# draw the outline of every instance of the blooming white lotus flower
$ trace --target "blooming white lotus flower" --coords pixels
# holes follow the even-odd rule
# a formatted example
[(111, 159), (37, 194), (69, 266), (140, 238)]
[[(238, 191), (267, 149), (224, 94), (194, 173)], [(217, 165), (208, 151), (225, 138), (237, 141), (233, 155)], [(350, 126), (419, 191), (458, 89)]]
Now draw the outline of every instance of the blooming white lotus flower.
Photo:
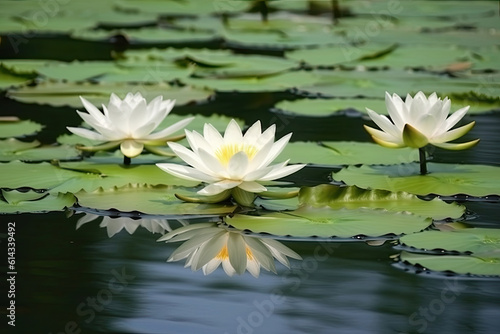
[(169, 142), (169, 146), (178, 156), (192, 167), (169, 163), (157, 164), (159, 168), (173, 175), (185, 179), (202, 181), (210, 183), (197, 193), (206, 196), (213, 196), (213, 202), (225, 200), (231, 196), (239, 203), (245, 205), (250, 205), (256, 193), (267, 191), (266, 187), (258, 182), (273, 180), (287, 176), (303, 168), (306, 164), (288, 165), (288, 161), (270, 166), (271, 162), (280, 154), (290, 139), (291, 133), (275, 142), (275, 124), (262, 133), (260, 120), (253, 124), (244, 135), (238, 123), (233, 118), (228, 125), (223, 136), (210, 124), (205, 124), (203, 136), (197, 132), (185, 130), (186, 136), (192, 150), (190, 150), (180, 144)]
[(386, 92), (385, 98), (386, 106), (392, 122), (386, 116), (378, 114), (372, 110), (367, 108), (369, 116), (383, 131), (378, 130), (365, 125), (365, 129), (372, 137), (375, 142), (383, 146), (393, 148), (406, 147), (421, 148), (429, 144), (445, 149), (460, 150), (469, 148), (478, 143), (479, 139), (463, 143), (447, 143), (466, 134), (475, 125), (474, 121), (461, 127), (451, 130), (465, 115), (469, 108), (468, 106), (458, 110), (449, 117), (451, 102), (447, 97), (442, 101), (434, 92), (427, 98), (422, 92), (418, 92), (413, 98), (408, 94), (404, 102), (397, 94), (390, 95)]
[(221, 264), (227, 275), (242, 274), (247, 270), (255, 277), (259, 276), (261, 267), (268, 271), (276, 273), (274, 257), (285, 266), (290, 267), (288, 257), (296, 259), (302, 259), (297, 253), (275, 240), (268, 238), (259, 238), (245, 235), (238, 231), (229, 230), (214, 223), (202, 223), (184, 226), (168, 233), (156, 240), (170, 242), (187, 241), (174, 251), (167, 261), (171, 262), (186, 259), (185, 267), (190, 267), (194, 271), (201, 269), (205, 275), (212, 273)]
[(163, 101), (163, 96), (158, 96), (148, 104), (145, 98), (139, 93), (133, 94), (129, 92), (123, 100), (112, 93), (107, 107), (103, 105), (103, 113), (83, 97), (79, 97), (88, 113), (76, 111), (82, 119), (96, 131), (83, 128), (67, 127), (68, 130), (75, 134), (88, 139), (107, 142), (106, 144), (90, 147), (79, 147), (83, 150), (93, 151), (109, 149), (119, 146), (125, 157), (132, 158), (138, 156), (145, 148), (157, 153), (153, 146), (165, 145), (170, 136), (177, 131), (183, 129), (194, 117), (187, 118), (155, 133), (152, 133), (170, 112), (175, 104), (175, 100), (169, 100)]

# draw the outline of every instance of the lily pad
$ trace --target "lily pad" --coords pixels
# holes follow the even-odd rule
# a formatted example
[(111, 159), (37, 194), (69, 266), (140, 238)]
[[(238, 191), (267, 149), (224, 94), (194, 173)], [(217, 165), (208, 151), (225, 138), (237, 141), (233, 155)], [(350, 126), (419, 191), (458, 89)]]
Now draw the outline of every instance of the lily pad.
[(40, 131), (44, 127), (40, 124), (29, 120), (21, 120), (17, 119), (9, 120), (2, 120), (0, 117), (0, 138), (19, 137), (27, 136), (32, 135)]
[(78, 176), (70, 179), (55, 188), (51, 189), (52, 192), (76, 192), (80, 190), (84, 190), (90, 192), (99, 188), (108, 189), (114, 187), (121, 187), (128, 184), (168, 185), (187, 186), (194, 186), (200, 183), (197, 181), (192, 181), (181, 179), (164, 172), (155, 165), (131, 165), (127, 166), (114, 164), (100, 164), (87, 162), (76, 162), (60, 163), (60, 168), (78, 173)]
[(492, 98), (497, 98), (500, 93), (500, 79), (494, 75), (464, 75), (457, 78), (451, 78), (447, 76), (427, 73), (392, 70), (388, 71), (356, 71), (313, 71), (309, 74), (317, 79), (313, 84), (302, 84), (296, 88), (304, 93), (327, 97), (359, 97), (380, 98), (384, 96), (386, 91), (397, 94), (403, 97), (407, 94), (413, 95), (419, 91), (429, 94), (435, 92), (439, 92), (441, 96), (449, 96), (454, 94), (474, 92)]
[(332, 175), (334, 181), (341, 181), (349, 185), (355, 185), (361, 188), (380, 189), (396, 192), (403, 191), (418, 195), (424, 195), (435, 194), (445, 196), (461, 194), (478, 197), (483, 197), (491, 195), (500, 195), (500, 168), (495, 166), (477, 165), (465, 165), (447, 164), (427, 163), (429, 174), (423, 176), (419, 174), (419, 164), (406, 164), (386, 166), (364, 166), (358, 167), (350, 166)]
[(166, 99), (176, 99), (176, 105), (184, 105), (193, 102), (207, 99), (214, 93), (206, 89), (198, 89), (188, 86), (182, 87), (172, 86), (166, 83), (146, 84), (138, 85), (119, 83), (101, 83), (97, 84), (83, 83), (47, 82), (43, 82), (34, 87), (24, 87), (16, 89), (12, 89), (7, 92), (8, 97), (17, 101), (25, 103), (47, 104), (55, 107), (62, 106), (69, 106), (75, 108), (82, 108), (80, 96), (85, 98), (95, 105), (108, 104), (111, 93), (116, 93), (121, 99), (129, 92), (141, 92), (142, 96), (149, 101), (155, 97), (161, 95)]
[(20, 192), (16, 190), (12, 190), (8, 191), (3, 189), (1, 191), (3, 196), (6, 200), (5, 202), (0, 199), (0, 214), (10, 214), (15, 213), (61, 211), (65, 208), (70, 207), (75, 203), (76, 199), (73, 194), (69, 193), (63, 194), (62, 193), (56, 194), (41, 193), (30, 190), (26, 192)]
[(22, 142), (12, 138), (4, 140), (0, 140), (0, 161), (12, 161), (16, 160), (36, 162), (37, 161), (64, 160), (72, 160), (80, 158), (80, 152), (72, 146), (65, 145), (59, 146), (40, 146), (39, 141), (27, 142)]
[(449, 204), (439, 199), (435, 198), (429, 201), (419, 199), (417, 196), (403, 192), (391, 192), (383, 190), (367, 190), (352, 186), (342, 187), (324, 184), (313, 187), (302, 187), (299, 194), (299, 200), (301, 204), (320, 208), (327, 206), (333, 209), (340, 209), (344, 208), (353, 210), (361, 208), (384, 209), (393, 212), (410, 212), (425, 217), (429, 217), (435, 220), (440, 220), (448, 218), (459, 218), (465, 213), (465, 207), (455, 203)]
[(446, 271), (447, 272), (451, 271), (458, 274), (482, 275), (489, 276), (500, 276), (500, 258), (497, 252), (496, 256), (473, 256), (435, 255), (417, 254), (406, 252), (402, 252), (400, 256), (401, 261), (405, 261), (413, 265), (418, 265), (434, 271), (442, 272)]
[(401, 244), (426, 251), (433, 250), (441, 250), (465, 253), (480, 254), (491, 254), (495, 252), (500, 259), (500, 229), (478, 228), (467, 228), (458, 230), (444, 231), (427, 231), (405, 236), (400, 239)]
[(144, 27), (146, 28), (134, 29), (124, 29), (108, 31), (109, 30), (78, 30), (71, 34), (71, 37), (75, 39), (89, 41), (106, 41), (119, 34), (124, 35), (127, 40), (132, 44), (139, 45), (147, 45), (156, 46), (159, 44), (166, 44), (170, 45), (175, 44), (180, 44), (185, 45), (188, 43), (206, 43), (210, 42), (216, 38), (211, 32), (201, 31), (195, 31), (172, 29), (163, 29), (156, 27)]
[(357, 164), (386, 164), (403, 163), (418, 160), (418, 151), (409, 148), (405, 148), (398, 150), (391, 150), (372, 143), (354, 142), (323, 142), (319, 144), (311, 142), (294, 142), (288, 144), (276, 160), (283, 161), (290, 159), (290, 163), (304, 163), (331, 166), (337, 166)]
[(225, 219), (226, 223), (241, 230), (248, 230), (255, 233), (268, 233), (276, 236), (309, 237), (320, 237), (324, 238), (337, 237), (341, 238), (366, 237), (377, 237), (389, 235), (398, 235), (420, 231), (431, 224), (431, 220), (423, 217), (406, 213), (395, 213), (382, 210), (358, 209), (354, 210), (344, 209), (335, 210), (328, 208), (319, 208), (303, 207), (297, 210), (289, 212), (277, 212), (259, 216), (254, 216), (238, 214)]
[(158, 215), (177, 216), (182, 215), (185, 219), (185, 215), (208, 216), (216, 216), (228, 214), (235, 210), (236, 206), (228, 204), (205, 204), (187, 203), (180, 200), (175, 197), (175, 193), (188, 194), (193, 193), (184, 189), (165, 186), (139, 186), (125, 185), (125, 186), (106, 189), (100, 188), (92, 192), (80, 191), (75, 194), (78, 199), (78, 204), (83, 207), (102, 210), (116, 209), (122, 212), (129, 212), (136, 211), (150, 215)]
[(303, 99), (291, 101), (282, 101), (275, 105), (275, 112), (282, 112), (300, 115), (310, 117), (327, 117), (339, 112), (353, 109), (365, 115), (367, 107), (378, 112), (380, 114), (387, 114), (385, 102), (384, 100), (371, 98), (359, 98), (357, 99), (349, 98), (343, 99)]
[(245, 92), (281, 92), (297, 86), (300, 84), (313, 84), (317, 82), (317, 78), (309, 72), (303, 71), (294, 71), (292, 72), (287, 72), (271, 76), (259, 77), (231, 78), (220, 79), (212, 78), (188, 78), (182, 81), (196, 87), (202, 87), (221, 92), (232, 92), (236, 91)]
[(31, 82), (37, 75), (20, 74), (16, 73), (5, 68), (3, 64), (0, 64), (0, 90), (4, 90), (11, 87), (20, 86), (27, 83)]

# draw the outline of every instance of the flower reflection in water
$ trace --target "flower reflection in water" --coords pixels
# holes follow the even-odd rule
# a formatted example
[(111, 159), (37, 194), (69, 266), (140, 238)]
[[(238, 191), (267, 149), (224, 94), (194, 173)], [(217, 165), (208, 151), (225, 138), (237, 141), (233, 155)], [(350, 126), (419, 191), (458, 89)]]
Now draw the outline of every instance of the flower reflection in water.
[(162, 236), (158, 241), (174, 242), (185, 241), (182, 245), (177, 248), (169, 258), (168, 262), (186, 259), (186, 267), (190, 267), (194, 271), (201, 269), (205, 275), (210, 274), (221, 264), (227, 275), (232, 276), (236, 273), (240, 275), (247, 270), (255, 277), (259, 276), (261, 267), (268, 271), (276, 272), (274, 258), (287, 267), (291, 267), (287, 257), (299, 260), (303, 259), (297, 253), (275, 240), (268, 238), (261, 238), (245, 235), (240, 231), (229, 229), (215, 223), (199, 223), (178, 228)]
[[(79, 229), (82, 225), (95, 220), (101, 217), (103, 218), (99, 226), (103, 228), (106, 227), (108, 237), (110, 238), (124, 229), (130, 234), (133, 234), (137, 229), (140, 226), (146, 229), (152, 233), (164, 234), (168, 231), (172, 231), (171, 227), (166, 219), (149, 219), (145, 218), (141, 219), (133, 219), (129, 217), (122, 217), (112, 218), (108, 216), (101, 216), (89, 213), (85, 213), (85, 215), (79, 219), (76, 225), (76, 229)], [(179, 221), (183, 226), (186, 223)]]

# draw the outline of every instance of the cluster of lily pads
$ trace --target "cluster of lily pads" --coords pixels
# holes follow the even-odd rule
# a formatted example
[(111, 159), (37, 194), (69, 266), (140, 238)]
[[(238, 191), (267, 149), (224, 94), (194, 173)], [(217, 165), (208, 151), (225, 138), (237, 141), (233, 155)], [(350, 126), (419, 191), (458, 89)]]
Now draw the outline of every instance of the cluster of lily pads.
[[(498, 166), (428, 163), (425, 148), (432, 145), (447, 149), (467, 149), (477, 144), (477, 140), (459, 144), (452, 142), (470, 131), (474, 123), (453, 128), (466, 115), (500, 108), (499, 64), (492, 2), (481, 2), (467, 10), (459, 6), (445, 9), (451, 20), (421, 18), (428, 12), (411, 1), (400, 9), (415, 16), (395, 19), (401, 12), (373, 16), (387, 10), (385, 1), (371, 5), (331, 8), (331, 1), (268, 1), (265, 10), (249, 1), (144, 1), (122, 0), (111, 6), (99, 1), (99, 14), (76, 2), (61, 4), (42, 28), (36, 19), (44, 9), (22, 5), (9, 7), (0, 26), (1, 37), (21, 49), (32, 34), (57, 33), (72, 40), (106, 45), (122, 39), (130, 49), (115, 49), (110, 60), (64, 61), (37, 59), (0, 60), (0, 86), (7, 98), (28, 105), (87, 109), (79, 113), (85, 124), (67, 124), (69, 132), (57, 138), (58, 144), (46, 146), (36, 140), (31, 142), (18, 139), (39, 132), (44, 126), (33, 121), (7, 117), (0, 119), (0, 152), (1, 190), (0, 213), (43, 212), (70, 208), (88, 213), (78, 226), (103, 213), (118, 213), (121, 218), (102, 217), (110, 237), (122, 228), (132, 233), (140, 225), (155, 233), (165, 234), (159, 241), (187, 241), (169, 258), (174, 261), (186, 259), (188, 267), (210, 273), (221, 263), (228, 274), (250, 272), (257, 277), (261, 268), (275, 272), (274, 259), (289, 266), (287, 257), (299, 259), (299, 255), (273, 239), (323, 239), (334, 241), (372, 241), (400, 240), (401, 261), (438, 271), (500, 277), (499, 239), (495, 230), (466, 228), (449, 222), (464, 219), (465, 207), (454, 200), (461, 199), (495, 200), (500, 184)], [(275, 139), (276, 125), (263, 129), (264, 121), (248, 123), (234, 117), (169, 114), (174, 105), (184, 106), (225, 94), (277, 93), (286, 91), (298, 97), (276, 103), (271, 114), (322, 117), (354, 108), (359, 116), (367, 114), (380, 129), (365, 127), (377, 144), (365, 142), (290, 142), (291, 133)], [(295, 173), (307, 166), (326, 168), (331, 172), (331, 182), (309, 187), (302, 186)], [(166, 220), (185, 222), (179, 229), (171, 228)], [(338, 13), (335, 23), (324, 13)], [(241, 49), (251, 50), (253, 54), (236, 54)], [(189, 224), (193, 218), (207, 222)], [(377, 34), (366, 28), (377, 25)], [(206, 49), (224, 45), (224, 50)], [(440, 257), (427, 251), (439, 250)], [(460, 13), (461, 22), (452, 21)], [(473, 24), (477, 29), (462, 28)]]

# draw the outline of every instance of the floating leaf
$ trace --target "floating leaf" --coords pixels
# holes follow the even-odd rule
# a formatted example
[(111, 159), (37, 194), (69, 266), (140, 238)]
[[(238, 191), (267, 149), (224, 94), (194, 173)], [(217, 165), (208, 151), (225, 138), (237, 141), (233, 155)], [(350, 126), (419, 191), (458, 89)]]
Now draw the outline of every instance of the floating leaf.
[(451, 271), (460, 274), (482, 275), (491, 276), (500, 276), (500, 258), (497, 253), (496, 256), (486, 257), (446, 255), (430, 255), (402, 252), (400, 256), (401, 261), (405, 261), (413, 265), (418, 265), (434, 271)]
[(65, 145), (61, 146), (40, 146), (39, 141), (27, 142), (22, 142), (12, 138), (4, 140), (0, 140), (0, 161), (12, 161), (16, 160), (27, 161), (39, 161), (62, 160), (72, 160), (80, 158), (80, 152), (73, 147)]
[(418, 152), (409, 148), (405, 148), (398, 150), (390, 150), (373, 143), (351, 142), (324, 142), (320, 144), (309, 142), (294, 142), (288, 144), (280, 155), (276, 159), (282, 161), (289, 159), (293, 163), (303, 163), (332, 166), (336, 166), (356, 164), (388, 164), (409, 162), (418, 160)]
[(317, 208), (303, 207), (297, 210), (288, 212), (276, 212), (260, 216), (254, 216), (238, 214), (226, 218), (226, 223), (241, 230), (248, 230), (255, 233), (269, 233), (277, 236), (310, 237), (316, 236), (326, 238), (332, 237), (349, 238), (357, 236), (378, 237), (390, 234), (398, 235), (417, 232), (431, 225), (431, 220), (423, 217), (406, 213), (395, 213), (382, 210), (359, 209), (353, 210), (343, 209), (335, 210), (328, 208)]
[(430, 217), (436, 220), (441, 220), (447, 218), (459, 218), (464, 214), (465, 208), (455, 203), (449, 204), (439, 199), (435, 198), (429, 201), (419, 199), (417, 196), (403, 192), (391, 192), (383, 190), (367, 190), (352, 186), (342, 187), (324, 184), (313, 187), (302, 187), (299, 194), (299, 200), (301, 204), (316, 207), (323, 207), (327, 206), (333, 209), (356, 209), (360, 208), (383, 209), (394, 212), (409, 212), (426, 217)]
[(14, 190), (7, 191), (5, 190), (1, 190), (3, 197), (8, 201), (6, 202), (0, 200), (0, 213), (3, 214), (21, 213), (30, 212), (30, 213), (37, 212), (60, 211), (67, 207), (71, 207), (75, 202), (75, 198), (73, 194), (68, 193), (64, 194), (61, 193), (52, 195), (53, 194), (35, 192), (31, 190), (27, 192), (21, 192)]
[(380, 98), (384, 96), (386, 91), (397, 94), (404, 97), (408, 94), (413, 95), (419, 91), (429, 94), (439, 92), (440, 96), (447, 96), (455, 94), (475, 92), (490, 97), (497, 98), (500, 94), (500, 76), (490, 74), (474, 75), (470, 74), (454, 78), (443, 75), (439, 75), (422, 72), (411, 72), (394, 70), (386, 71), (317, 71), (309, 72), (310, 76), (315, 77), (317, 81), (312, 84), (304, 83), (296, 88), (307, 93), (328, 97), (361, 97)]
[(401, 244), (412, 247), (424, 250), (424, 251), (441, 250), (465, 253), (482, 254), (486, 253), (491, 254), (497, 251), (497, 257), (500, 257), (500, 229), (478, 228), (467, 228), (458, 230), (444, 231), (427, 231), (405, 236), (400, 239)]
[(418, 195), (435, 194), (445, 196), (464, 194), (472, 196), (481, 197), (500, 194), (500, 168), (495, 166), (477, 165), (464, 165), (427, 163), (429, 174), (423, 176), (419, 174), (419, 164), (406, 164), (387, 166), (364, 166), (358, 167), (350, 166), (332, 175), (334, 181), (341, 181), (349, 185), (355, 185), (361, 188), (382, 189), (394, 192), (403, 191)]
[(187, 203), (182, 201), (175, 197), (176, 192), (184, 195), (193, 193), (184, 189), (165, 186), (138, 186), (126, 185), (121, 187), (116, 187), (104, 190), (101, 188), (91, 192), (81, 191), (76, 193), (79, 205), (85, 207), (102, 210), (115, 209), (124, 212), (138, 211), (144, 214), (155, 215), (182, 215), (215, 216), (229, 214), (235, 210), (236, 206), (228, 204), (205, 204)]
[(305, 71), (295, 71), (293, 72), (287, 72), (271, 76), (261, 77), (231, 78), (220, 79), (208, 78), (189, 78), (182, 81), (186, 83), (198, 87), (203, 87), (221, 92), (231, 92), (235, 91), (248, 92), (281, 92), (294, 87), (300, 84), (312, 84), (318, 81), (316, 77)]
[(32, 135), (40, 131), (44, 127), (40, 124), (29, 120), (17, 120), (7, 121), (0, 119), (0, 138), (19, 137), (27, 136)]
[(83, 108), (79, 96), (81, 96), (89, 100), (93, 105), (108, 104), (111, 93), (114, 93), (123, 99), (128, 92), (140, 92), (145, 99), (149, 101), (157, 96), (162, 95), (164, 99), (176, 99), (176, 105), (183, 105), (192, 102), (207, 99), (214, 93), (208, 90), (198, 89), (189, 86), (183, 87), (179, 87), (171, 86), (165, 83), (136, 85), (119, 83), (103, 83), (97, 84), (81, 83), (45, 82), (33, 87), (24, 87), (17, 89), (12, 89), (7, 92), (8, 97), (20, 102), (27, 103), (47, 104), (53, 106), (69, 106), (75, 108)]
[(79, 173), (78, 177), (72, 178), (50, 191), (67, 192), (76, 192), (80, 190), (84, 190), (88, 192), (101, 188), (106, 189), (114, 187), (121, 187), (128, 184), (169, 185), (186, 186), (194, 186), (200, 183), (197, 181), (192, 181), (181, 179), (164, 172), (155, 165), (138, 165), (132, 164), (128, 166), (113, 164), (101, 164), (86, 162), (69, 162), (60, 164), (60, 168)]
[(357, 99), (347, 98), (345, 99), (303, 99), (291, 101), (282, 101), (275, 105), (277, 112), (282, 111), (286, 113), (290, 113), (310, 117), (323, 117), (330, 116), (336, 113), (352, 109), (364, 114), (366, 114), (366, 107), (376, 111), (381, 114), (387, 114), (385, 102), (384, 100), (371, 98), (365, 98)]

